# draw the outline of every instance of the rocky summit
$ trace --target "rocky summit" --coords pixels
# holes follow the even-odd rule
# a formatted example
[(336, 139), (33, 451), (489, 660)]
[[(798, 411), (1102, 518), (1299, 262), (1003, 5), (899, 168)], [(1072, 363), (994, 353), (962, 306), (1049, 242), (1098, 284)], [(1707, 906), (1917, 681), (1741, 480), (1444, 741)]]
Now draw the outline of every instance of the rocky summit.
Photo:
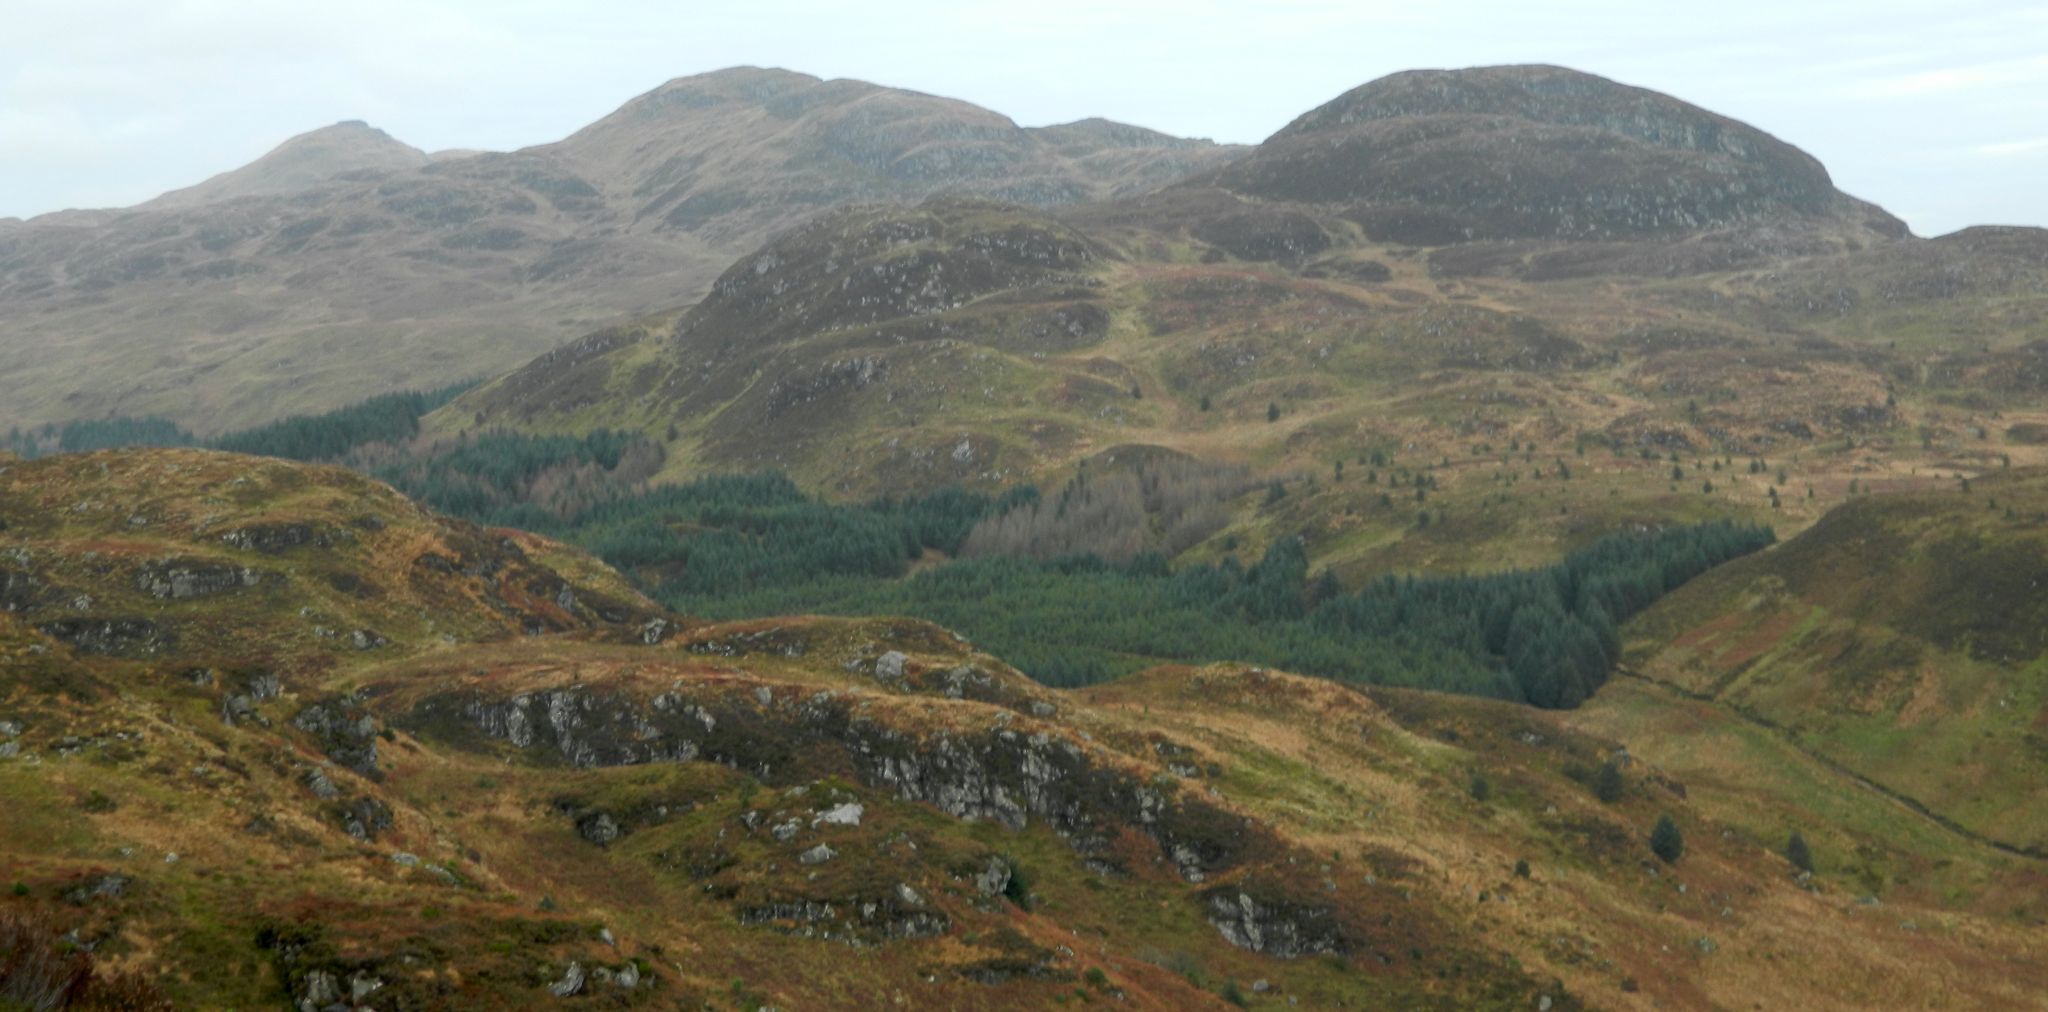
[(1664, 95), (1559, 67), (1529, 66), (1401, 73), (1363, 85), (1295, 119), (1247, 157), (1214, 175), (1228, 189), (1265, 198), (1349, 205), (1348, 213), (1376, 239), (1427, 245), (1509, 238), (1603, 239), (1681, 233), (1742, 226), (1814, 227), (1825, 223), (1886, 239), (1905, 236), (1905, 225), (1880, 209), (1835, 191), (1824, 167), (1810, 155), (1753, 127)]

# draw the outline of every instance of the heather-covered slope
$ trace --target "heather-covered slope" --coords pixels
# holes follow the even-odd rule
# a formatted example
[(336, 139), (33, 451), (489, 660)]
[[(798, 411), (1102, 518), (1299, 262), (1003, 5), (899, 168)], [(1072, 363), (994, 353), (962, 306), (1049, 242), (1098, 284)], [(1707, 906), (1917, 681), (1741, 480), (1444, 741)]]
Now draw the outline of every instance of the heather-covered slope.
[[(1983, 915), (2029, 880), (2017, 858), (1963, 845), (1947, 854), (1945, 899), (1896, 898), (1874, 917), (1832, 871), (1801, 882), (1762, 833), (1708, 812), (1768, 809), (1776, 799), (1735, 784), (1692, 789), (1557, 714), (1401, 691), (1370, 692), (1235, 665), (1158, 669), (1078, 694), (1039, 687), (938, 627), (900, 620), (782, 619), (715, 626), (649, 614), (605, 572), (567, 550), (431, 518), (371, 483), (326, 470), (189, 451), (140, 451), (0, 464), (0, 545), (25, 585), (128, 610), (171, 634), (146, 651), (97, 651), (94, 640), (55, 636), (41, 596), (0, 614), (0, 785), (11, 806), (0, 828), (0, 916), (74, 939), (103, 970), (126, 970), (183, 1006), (367, 1008), (805, 1006), (1037, 1007), (1108, 1000), (1133, 1007), (1642, 1007), (1765, 1001), (1814, 1007), (2020, 1003), (2042, 988), (2038, 913)], [(1643, 833), (1668, 812), (1687, 840), (1675, 866), (1650, 859)], [(390, 631), (368, 649), (297, 629), (332, 621)], [(249, 651), (237, 665), (210, 632), (239, 630)], [(218, 582), (198, 557), (219, 550), (239, 566)], [(1612, 801), (1589, 788), (1603, 763), (1619, 770)], [(1832, 845), (1835, 825), (1801, 824)]]

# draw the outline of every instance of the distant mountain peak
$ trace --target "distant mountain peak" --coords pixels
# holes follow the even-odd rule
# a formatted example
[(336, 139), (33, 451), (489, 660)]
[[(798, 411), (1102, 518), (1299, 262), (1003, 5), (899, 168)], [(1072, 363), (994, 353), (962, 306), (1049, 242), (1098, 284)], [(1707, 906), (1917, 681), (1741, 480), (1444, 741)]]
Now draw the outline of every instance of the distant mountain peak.
[(218, 175), (192, 187), (171, 191), (144, 206), (178, 208), (253, 196), (269, 196), (302, 191), (345, 176), (366, 172), (396, 172), (416, 170), (432, 160), (425, 152), (392, 138), (389, 134), (359, 119), (350, 119), (293, 136), (253, 162)]
[(1563, 67), (1521, 65), (1399, 72), (1361, 85), (1297, 118), (1220, 176), (1226, 188), (1267, 198), (1369, 205), (1367, 229), (1425, 244), (1488, 238), (1603, 238), (1695, 232), (1751, 223), (1830, 220), (1890, 237), (1906, 234), (1901, 222), (1836, 190), (1819, 160), (1757, 128), (1658, 92)]

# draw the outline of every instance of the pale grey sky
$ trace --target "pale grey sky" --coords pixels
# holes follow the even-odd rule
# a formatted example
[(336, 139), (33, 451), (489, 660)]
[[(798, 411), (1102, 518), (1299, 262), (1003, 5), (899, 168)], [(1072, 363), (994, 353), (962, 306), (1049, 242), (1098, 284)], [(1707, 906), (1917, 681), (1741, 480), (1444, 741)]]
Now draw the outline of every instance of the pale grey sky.
[(1418, 3), (1414, 0), (867, 0), (718, 0), (347, 0), (0, 0), (0, 216), (28, 216), (61, 208), (129, 205), (250, 161), (290, 135), (343, 119), (364, 119), (416, 147), (508, 149), (557, 139), (669, 78), (740, 64), (779, 66), (827, 77), (850, 77), (967, 99), (1030, 126), (1100, 115), (1180, 134), (1255, 143), (1302, 112), (1353, 86), (1395, 70), (1521, 62), (1559, 63), (1669, 93), (1764, 128), (1822, 158), (1842, 189), (1884, 205), (1926, 236), (1977, 223), (2048, 224), (2048, 4), (2037, 0), (1768, 0)]

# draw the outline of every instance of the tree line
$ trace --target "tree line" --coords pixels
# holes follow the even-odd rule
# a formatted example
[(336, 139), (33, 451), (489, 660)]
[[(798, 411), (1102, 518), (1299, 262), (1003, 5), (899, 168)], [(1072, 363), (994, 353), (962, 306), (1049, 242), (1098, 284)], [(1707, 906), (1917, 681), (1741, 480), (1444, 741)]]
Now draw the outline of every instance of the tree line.
[(688, 614), (732, 618), (794, 613), (901, 614), (930, 619), (961, 633), (1044, 683), (1065, 686), (1092, 684), (1154, 663), (1235, 660), (1357, 683), (1400, 685), (1514, 700), (1554, 709), (1577, 706), (1605, 681), (1619, 657), (1617, 625), (1710, 566), (1758, 550), (1775, 540), (1767, 528), (1721, 522), (1609, 536), (1549, 567), (1476, 576), (1383, 578), (1356, 592), (1346, 592), (1326, 572), (1312, 578), (1301, 541), (1282, 538), (1249, 568), (1230, 556), (1217, 564), (1171, 569), (1159, 555), (1141, 555), (1122, 567), (1087, 554), (1042, 561), (1014, 557), (961, 560), (901, 579), (867, 579), (796, 567), (794, 582), (719, 586), (692, 580), (663, 581), (655, 592), (665, 603)]
[(337, 460), (359, 447), (375, 443), (397, 443), (417, 436), (421, 419), (475, 385), (471, 381), (429, 391), (402, 392), (377, 396), (322, 414), (293, 416), (265, 425), (228, 433), (209, 440), (200, 438), (168, 419), (154, 416), (84, 419), (23, 430), (11, 429), (0, 446), (28, 459), (54, 454), (140, 446), (169, 447), (195, 446), (304, 461)]
[[(669, 607), (697, 617), (736, 618), (806, 613), (907, 615), (945, 624), (1048, 685), (1085, 686), (1158, 662), (1240, 661), (1357, 683), (1401, 685), (1515, 700), (1550, 709), (1576, 707), (1605, 681), (1619, 657), (1617, 626), (1706, 569), (1773, 543), (1769, 528), (1724, 522), (1632, 531), (1603, 538), (1546, 567), (1480, 575), (1387, 576), (1349, 592), (1326, 570), (1312, 575), (1306, 547), (1299, 538), (1279, 538), (1250, 566), (1235, 558), (1175, 569), (1169, 559), (1224, 526), (1228, 501), (1257, 487), (1244, 473), (1190, 462), (1157, 463), (1073, 482), (1049, 498), (1027, 484), (997, 497), (953, 488), (918, 496), (839, 504), (809, 495), (782, 474), (722, 475), (649, 488), (664, 459), (662, 448), (640, 434), (602, 430), (574, 437), (479, 432), (428, 444), (418, 438), (420, 417), (461, 393), (457, 388), (379, 397), (325, 415), (294, 418), (219, 438), (204, 445), (302, 460), (337, 460), (372, 474), (440, 512), (492, 525), (525, 528), (580, 545), (638, 580)], [(120, 444), (195, 445), (201, 442), (161, 419), (114, 419), (9, 435), (10, 444), (82, 450)]]

